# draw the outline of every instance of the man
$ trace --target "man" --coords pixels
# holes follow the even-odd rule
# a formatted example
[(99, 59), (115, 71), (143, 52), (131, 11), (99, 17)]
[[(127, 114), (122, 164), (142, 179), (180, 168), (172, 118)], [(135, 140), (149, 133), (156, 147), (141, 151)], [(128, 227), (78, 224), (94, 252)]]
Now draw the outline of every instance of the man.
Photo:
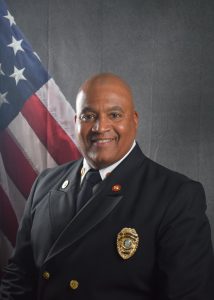
[[(205, 212), (205, 197), (201, 184), (161, 166), (144, 156), (135, 140), (138, 123), (138, 115), (134, 107), (131, 90), (123, 80), (112, 74), (99, 74), (85, 82), (77, 95), (76, 108), (76, 131), (80, 149), (84, 159), (43, 172), (36, 181), (32, 189), (18, 234), (15, 252), (6, 271), (5, 279), (2, 284), (2, 299), (21, 300), (38, 299), (51, 300), (58, 299), (105, 300), (109, 299), (156, 300), (214, 300), (214, 262), (208, 221)], [(90, 190), (87, 178), (92, 173), (101, 178)], [(85, 185), (87, 192), (80, 198)], [(92, 192), (90, 199), (86, 202), (86, 196)]]

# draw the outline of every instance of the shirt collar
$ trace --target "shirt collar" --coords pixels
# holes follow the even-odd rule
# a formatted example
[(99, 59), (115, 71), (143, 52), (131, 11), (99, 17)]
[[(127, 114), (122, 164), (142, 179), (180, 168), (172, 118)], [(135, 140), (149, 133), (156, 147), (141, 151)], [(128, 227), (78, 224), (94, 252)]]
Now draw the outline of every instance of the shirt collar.
[[(129, 154), (132, 151), (136, 144), (136, 143), (135, 139), (134, 141), (131, 148), (130, 149), (120, 160), (109, 166), (105, 168), (99, 170), (102, 181), (103, 180), (122, 162)], [(83, 166), (81, 170), (81, 182), (86, 174), (91, 168), (91, 167), (88, 163), (86, 159), (84, 157), (83, 162)]]

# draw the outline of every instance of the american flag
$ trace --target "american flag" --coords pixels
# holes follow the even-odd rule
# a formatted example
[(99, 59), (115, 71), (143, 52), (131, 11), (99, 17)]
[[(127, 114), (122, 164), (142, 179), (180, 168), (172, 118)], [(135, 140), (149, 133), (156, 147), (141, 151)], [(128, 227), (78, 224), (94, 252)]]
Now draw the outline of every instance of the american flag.
[(66, 100), (59, 88), (43, 66), (38, 55), (33, 50), (31, 46), (17, 26), (14, 18), (9, 11), (4, 1), (0, 0), (0, 263), (3, 259), (5, 247), (8, 252), (14, 247), (15, 243), (17, 228), (28, 196), (32, 185), (36, 177), (43, 169), (67, 162), (68, 161), (78, 159), (80, 154), (75, 144), (74, 131), (74, 110)]

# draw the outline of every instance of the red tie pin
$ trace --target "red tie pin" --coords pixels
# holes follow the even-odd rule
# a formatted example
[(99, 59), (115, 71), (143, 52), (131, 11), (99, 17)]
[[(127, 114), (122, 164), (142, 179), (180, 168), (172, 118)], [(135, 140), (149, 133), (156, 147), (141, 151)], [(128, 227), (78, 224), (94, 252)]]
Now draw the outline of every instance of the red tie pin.
[(112, 191), (114, 192), (118, 192), (122, 189), (121, 185), (117, 184), (116, 184), (112, 186)]

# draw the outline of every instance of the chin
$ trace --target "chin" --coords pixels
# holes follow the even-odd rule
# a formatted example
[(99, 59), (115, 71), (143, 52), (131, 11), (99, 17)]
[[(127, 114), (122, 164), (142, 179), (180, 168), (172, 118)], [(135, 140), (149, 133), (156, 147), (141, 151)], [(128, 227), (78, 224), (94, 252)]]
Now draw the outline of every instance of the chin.
[(96, 160), (90, 160), (91, 164), (96, 168), (98, 169), (102, 169), (107, 167), (114, 163), (114, 162), (108, 160), (98, 159)]

